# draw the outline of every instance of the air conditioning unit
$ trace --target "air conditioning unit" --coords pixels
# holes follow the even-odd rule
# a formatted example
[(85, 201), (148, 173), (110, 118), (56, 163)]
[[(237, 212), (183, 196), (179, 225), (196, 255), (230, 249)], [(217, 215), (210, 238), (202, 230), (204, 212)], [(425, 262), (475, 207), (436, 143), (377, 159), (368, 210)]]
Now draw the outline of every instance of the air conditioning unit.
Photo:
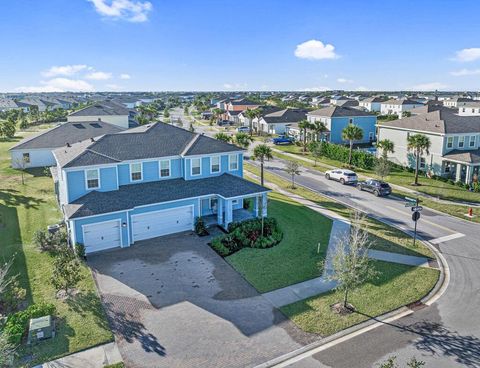
[(51, 315), (30, 319), (28, 335), (27, 344), (33, 344), (40, 341), (52, 338), (55, 336), (55, 325)]

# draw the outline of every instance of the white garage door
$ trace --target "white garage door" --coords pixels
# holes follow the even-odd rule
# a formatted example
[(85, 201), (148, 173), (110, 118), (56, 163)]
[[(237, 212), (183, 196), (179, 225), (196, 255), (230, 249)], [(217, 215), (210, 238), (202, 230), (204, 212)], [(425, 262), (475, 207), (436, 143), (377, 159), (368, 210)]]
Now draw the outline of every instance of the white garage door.
[(193, 206), (186, 206), (167, 210), (136, 215), (132, 215), (132, 219), (133, 241), (148, 239), (160, 236), (179, 232), (183, 231), (192, 230), (193, 226)]
[(120, 220), (115, 220), (93, 224), (84, 225), (83, 230), (84, 244), (86, 253), (89, 253), (121, 246), (121, 224)]

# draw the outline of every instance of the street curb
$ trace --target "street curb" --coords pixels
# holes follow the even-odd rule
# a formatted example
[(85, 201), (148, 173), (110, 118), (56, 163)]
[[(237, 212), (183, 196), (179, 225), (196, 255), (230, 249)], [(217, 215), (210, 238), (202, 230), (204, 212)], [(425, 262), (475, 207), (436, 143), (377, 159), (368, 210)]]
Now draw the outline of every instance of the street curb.
[[(304, 354), (308, 356), (313, 354), (307, 354), (314, 350), (320, 351), (357, 336), (388, 323), (414, 313), (414, 310), (405, 305), (396, 309), (365, 321), (329, 336), (321, 340), (312, 343), (256, 366), (253, 368), (265, 368), (278, 366)], [(427, 295), (417, 301), (427, 306), (431, 305), (441, 297), (447, 288), (450, 280), (450, 271), (447, 262), (441, 253), (429, 242), (420, 237), (418, 239), (433, 252), (439, 266), (440, 274), (439, 278), (434, 286)], [(318, 192), (313, 189), (298, 183), (297, 185), (314, 192), (320, 195), (346, 206), (346, 207), (358, 210), (352, 206), (330, 196)], [(394, 224), (375, 215), (369, 215), (373, 218), (397, 229), (411, 236), (411, 231), (407, 231)], [(278, 177), (284, 180), (284, 178), (274, 172), (268, 172)], [(359, 210), (364, 213), (365, 211)]]

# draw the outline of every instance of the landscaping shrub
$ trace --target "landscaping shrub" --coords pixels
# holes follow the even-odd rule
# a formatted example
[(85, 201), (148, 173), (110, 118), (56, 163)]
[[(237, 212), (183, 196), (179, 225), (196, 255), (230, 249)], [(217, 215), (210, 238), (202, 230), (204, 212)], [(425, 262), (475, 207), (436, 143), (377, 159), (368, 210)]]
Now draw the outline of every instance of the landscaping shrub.
[(59, 247), (67, 244), (67, 234), (64, 229), (60, 229), (54, 233), (50, 233), (49, 231), (45, 230), (36, 230), (33, 235), (32, 242), (42, 251), (55, 251)]
[(207, 231), (205, 222), (202, 217), (197, 217), (195, 221), (194, 228), (195, 233), (200, 236), (208, 235), (208, 231)]
[(3, 331), (8, 337), (9, 341), (14, 344), (19, 344), (27, 329), (30, 318), (36, 318), (48, 315), (53, 315), (56, 311), (55, 305), (48, 303), (31, 304), (27, 309), (13, 314), (8, 317)]
[(85, 246), (83, 244), (77, 243), (75, 245), (75, 252), (77, 256), (81, 259), (84, 259), (85, 257)]
[[(349, 148), (340, 145), (324, 142), (320, 147), (319, 155), (334, 160), (340, 161), (346, 163), (348, 162), (349, 154)], [(368, 170), (373, 169), (376, 163), (376, 157), (368, 152), (358, 150), (354, 150), (352, 153), (352, 165), (360, 168)]]
[(0, 310), (3, 314), (14, 312), (19, 309), (19, 307), (26, 297), (26, 290), (20, 286), (20, 283), (17, 278), (14, 278), (12, 282), (7, 286), (3, 293), (0, 294)]
[(264, 218), (264, 231), (262, 236), (262, 220), (256, 218), (239, 223), (231, 223), (228, 228), (229, 232), (228, 234), (217, 237), (212, 241), (211, 246), (218, 254), (224, 257), (234, 253), (241, 249), (246, 247), (263, 249), (273, 247), (281, 241), (283, 234), (277, 222), (274, 218)]

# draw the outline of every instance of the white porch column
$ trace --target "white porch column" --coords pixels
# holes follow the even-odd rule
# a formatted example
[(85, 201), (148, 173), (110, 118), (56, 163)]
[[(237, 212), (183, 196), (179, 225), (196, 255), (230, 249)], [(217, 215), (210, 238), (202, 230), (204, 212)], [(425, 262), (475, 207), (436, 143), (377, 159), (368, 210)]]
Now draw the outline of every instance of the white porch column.
[(465, 183), (468, 184), (472, 181), (471, 175), (472, 177), (472, 166), (467, 165), (466, 168), (466, 170)]
[(219, 198), (218, 197), (217, 204), (217, 224), (223, 226), (223, 199)]
[(456, 163), (456, 174), (455, 181), (459, 181), (461, 178), (461, 166), (463, 166), (459, 163)]
[(258, 217), (259, 215), (259, 197), (257, 196), (254, 197), (253, 206), (253, 210), (255, 217)]
[(262, 217), (266, 217), (267, 215), (267, 193), (263, 193), (262, 196)]
[(228, 229), (228, 225), (233, 221), (233, 216), (232, 201), (230, 200), (226, 200), (225, 203), (225, 228)]

